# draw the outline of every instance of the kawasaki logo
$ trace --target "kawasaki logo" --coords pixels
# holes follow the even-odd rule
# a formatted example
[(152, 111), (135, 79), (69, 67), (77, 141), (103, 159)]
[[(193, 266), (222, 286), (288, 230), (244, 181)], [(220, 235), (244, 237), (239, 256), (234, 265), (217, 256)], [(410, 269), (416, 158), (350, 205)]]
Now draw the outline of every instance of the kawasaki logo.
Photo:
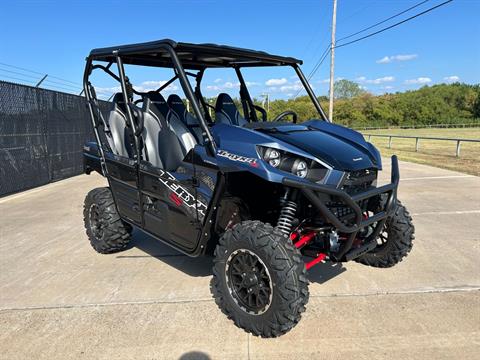
[(252, 166), (257, 167), (258, 163), (256, 158), (250, 158), (243, 156), (230, 153), (224, 150), (218, 150), (217, 153), (219, 156), (224, 157), (230, 160), (235, 161), (246, 163), (250, 164)]

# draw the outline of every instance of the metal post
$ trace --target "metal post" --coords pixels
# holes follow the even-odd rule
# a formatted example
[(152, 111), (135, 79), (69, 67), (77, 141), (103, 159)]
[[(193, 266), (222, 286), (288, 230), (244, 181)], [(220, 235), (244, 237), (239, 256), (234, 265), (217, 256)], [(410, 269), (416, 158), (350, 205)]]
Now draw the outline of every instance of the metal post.
[(390, 149), (391, 147), (392, 142), (392, 138), (390, 135), (389, 140), (388, 148)]
[(456, 151), (456, 157), (460, 157), (460, 140), (457, 140)]
[(416, 146), (415, 151), (418, 152), (419, 148), (419, 139), (417, 136), (416, 141)]
[(329, 104), (329, 116), (330, 122), (333, 122), (333, 116), (334, 94), (334, 69), (335, 47), (335, 42), (336, 22), (336, 18), (337, 0), (334, 0), (333, 3), (332, 27), (331, 36), (331, 50), (330, 73), (330, 78), (329, 97), (330, 95)]
[(49, 75), (47, 74), (46, 73), (44, 77), (43, 75), (43, 78), (37, 83), (35, 87), (38, 88), (43, 82), (47, 77)]
[(368, 140), (370, 143), (371, 139), (371, 135), (368, 135)]

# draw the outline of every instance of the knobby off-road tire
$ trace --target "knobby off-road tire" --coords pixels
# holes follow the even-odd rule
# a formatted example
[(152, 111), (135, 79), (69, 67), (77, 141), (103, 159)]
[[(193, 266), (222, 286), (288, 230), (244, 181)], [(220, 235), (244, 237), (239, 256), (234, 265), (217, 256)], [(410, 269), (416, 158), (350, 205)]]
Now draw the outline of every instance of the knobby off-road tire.
[(414, 237), (414, 227), (411, 216), (405, 206), (402, 205), (400, 201), (398, 201), (394, 212), (386, 221), (383, 233), (380, 234), (380, 242), (376, 249), (359, 257), (355, 261), (369, 266), (383, 268), (392, 267), (401, 261), (412, 249)]
[(104, 254), (114, 253), (126, 249), (131, 238), (131, 226), (122, 221), (116, 209), (112, 194), (108, 187), (92, 189), (87, 195), (84, 202), (84, 223), (87, 235), (93, 248), (98, 252)]
[[(225, 232), (215, 250), (212, 285), (212, 291), (216, 302), (220, 309), (239, 327), (255, 335), (265, 337), (277, 337), (287, 332), (295, 326), (300, 320), (309, 296), (305, 265), (301, 258), (300, 252), (294, 247), (289, 238), (275, 230), (271, 225), (256, 221), (244, 221)], [(242, 296), (249, 290), (240, 287), (252, 285), (251, 290), (258, 295), (252, 300), (253, 304), (250, 308), (250, 297), (242, 301)], [(247, 259), (248, 266), (242, 269), (242, 261)], [(251, 283), (252, 278), (258, 280), (256, 284)]]

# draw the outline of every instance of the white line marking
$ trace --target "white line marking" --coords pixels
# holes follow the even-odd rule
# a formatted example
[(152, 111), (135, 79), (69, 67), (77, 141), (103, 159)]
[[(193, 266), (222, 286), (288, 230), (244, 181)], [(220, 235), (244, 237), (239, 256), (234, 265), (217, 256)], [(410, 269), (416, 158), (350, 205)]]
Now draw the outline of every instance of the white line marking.
[[(13, 311), (47, 310), (79, 308), (102, 307), (111, 306), (134, 305), (179, 304), (192, 303), (212, 303), (215, 301), (211, 298), (186, 299), (170, 300), (151, 299), (153, 300), (124, 301), (100, 303), (70, 304), (47, 305), (18, 307), (6, 307), (0, 308), (0, 312)], [(453, 287), (427, 288), (407, 290), (391, 291), (384, 291), (361, 293), (343, 293), (325, 294), (319, 295), (311, 294), (310, 298), (328, 298), (351, 297), (387, 296), (390, 295), (414, 295), (419, 294), (442, 293), (467, 292), (475, 292), (480, 291), (480, 287), (475, 285), (470, 286)]]
[(458, 215), (465, 214), (480, 214), (480, 210), (467, 210), (465, 211), (439, 211), (429, 212), (417, 213), (413, 213), (412, 216), (425, 215), (451, 215), (460, 214)]
[(473, 175), (450, 175), (448, 176), (437, 176), (421, 177), (417, 177), (401, 179), (401, 181), (406, 181), (421, 180), (440, 179), (462, 178), (479, 178)]

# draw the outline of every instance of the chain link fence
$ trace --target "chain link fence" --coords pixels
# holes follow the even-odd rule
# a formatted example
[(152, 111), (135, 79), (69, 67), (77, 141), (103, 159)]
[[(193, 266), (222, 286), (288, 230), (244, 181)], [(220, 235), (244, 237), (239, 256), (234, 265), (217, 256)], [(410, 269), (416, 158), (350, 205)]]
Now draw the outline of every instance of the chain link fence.
[(0, 81), (0, 196), (24, 190), (76, 175), (81, 174), (83, 170), (82, 155), (82, 146), (86, 140), (95, 140), (89, 116), (85, 98), (71, 94)]

